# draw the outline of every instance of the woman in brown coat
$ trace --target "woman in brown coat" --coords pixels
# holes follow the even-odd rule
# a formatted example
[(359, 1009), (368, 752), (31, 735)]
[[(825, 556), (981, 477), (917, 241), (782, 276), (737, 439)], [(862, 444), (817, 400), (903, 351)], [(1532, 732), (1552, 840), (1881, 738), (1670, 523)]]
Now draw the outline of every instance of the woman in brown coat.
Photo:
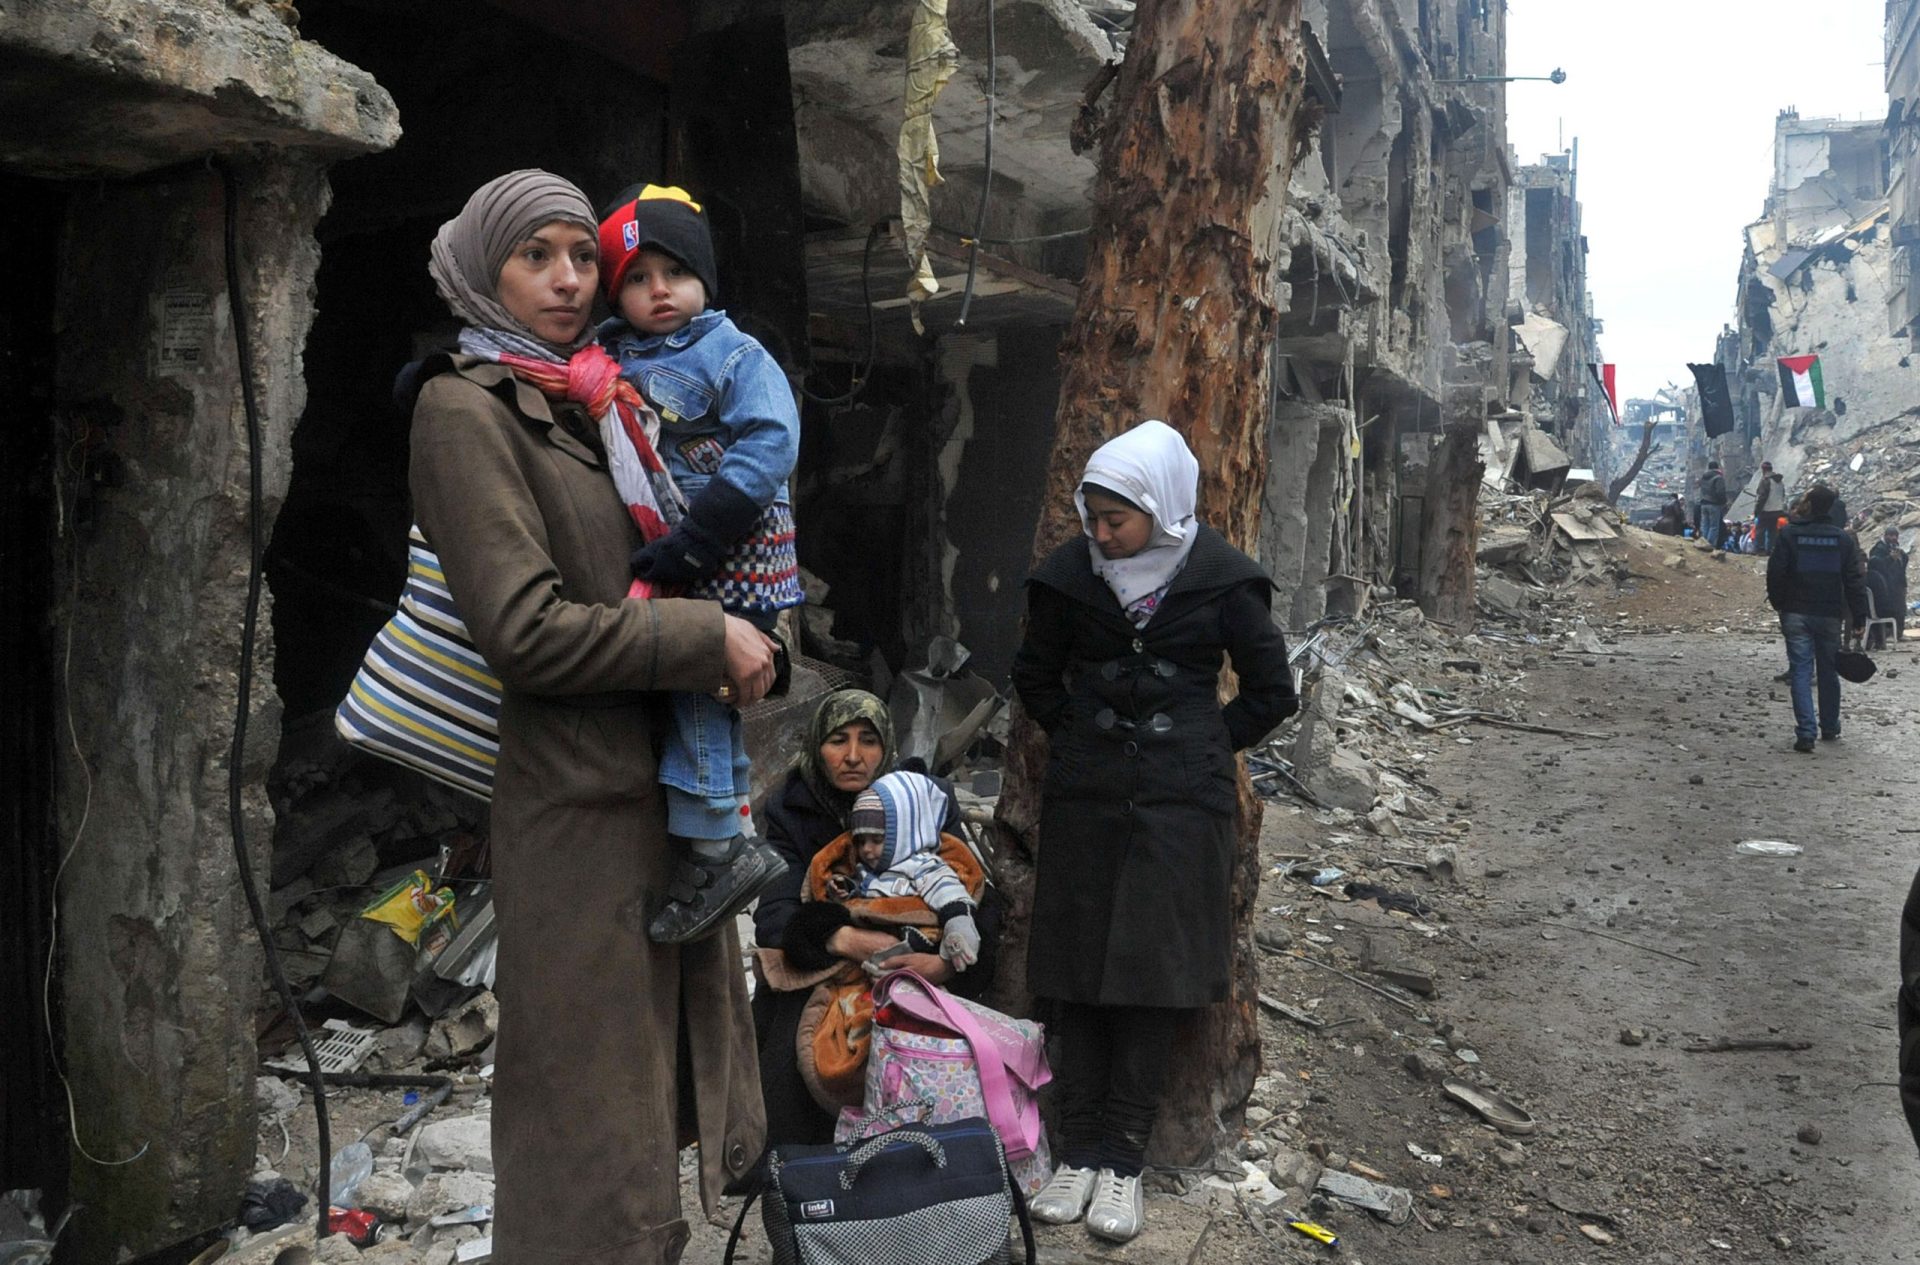
[(430, 271), (463, 328), (460, 354), (431, 367), (413, 415), (411, 480), (417, 520), (438, 557), (475, 643), (504, 685), (492, 819), (500, 1015), (494, 1091), (495, 1259), (507, 1262), (674, 1262), (689, 1238), (679, 1210), (678, 1147), (699, 1139), (703, 1204), (751, 1167), (763, 1145), (764, 1123), (739, 946), (732, 928), (695, 945), (657, 946), (644, 929), (673, 872), (654, 757), (655, 690), (722, 691), (744, 705), (772, 683), (771, 647), (759, 633), (708, 600), (625, 601), (637, 532), (607, 473), (595, 408), (605, 411), (612, 395), (587, 327), (597, 271), (594, 211), (578, 188), (542, 171), (519, 171), (485, 184), (435, 238)]

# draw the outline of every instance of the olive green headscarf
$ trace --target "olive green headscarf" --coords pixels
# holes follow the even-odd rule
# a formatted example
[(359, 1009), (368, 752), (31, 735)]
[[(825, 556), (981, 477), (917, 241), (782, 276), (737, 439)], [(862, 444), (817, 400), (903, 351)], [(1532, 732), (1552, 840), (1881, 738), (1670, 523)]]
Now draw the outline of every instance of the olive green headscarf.
[(875, 774), (876, 778), (892, 769), (895, 761), (895, 740), (890, 714), (883, 700), (868, 691), (849, 688), (835, 691), (824, 698), (814, 714), (805, 745), (796, 757), (794, 766), (820, 803), (838, 816), (844, 824), (848, 819), (855, 793), (838, 790), (821, 762), (819, 752), (829, 735), (847, 725), (862, 721), (872, 726), (883, 746), (883, 755)]

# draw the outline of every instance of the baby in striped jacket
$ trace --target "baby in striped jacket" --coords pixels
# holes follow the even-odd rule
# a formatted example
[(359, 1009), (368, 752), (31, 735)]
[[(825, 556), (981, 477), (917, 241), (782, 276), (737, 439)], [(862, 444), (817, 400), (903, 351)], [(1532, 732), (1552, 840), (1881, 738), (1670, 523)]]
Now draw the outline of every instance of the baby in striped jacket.
[(938, 854), (941, 824), (946, 816), (946, 795), (932, 779), (916, 772), (898, 771), (883, 776), (856, 797), (851, 810), (850, 827), (858, 869), (835, 894), (842, 897), (917, 896), (939, 917), (943, 931), (938, 953), (955, 969), (963, 971), (978, 959), (981, 938), (974, 916), (975, 906), (956, 872)]

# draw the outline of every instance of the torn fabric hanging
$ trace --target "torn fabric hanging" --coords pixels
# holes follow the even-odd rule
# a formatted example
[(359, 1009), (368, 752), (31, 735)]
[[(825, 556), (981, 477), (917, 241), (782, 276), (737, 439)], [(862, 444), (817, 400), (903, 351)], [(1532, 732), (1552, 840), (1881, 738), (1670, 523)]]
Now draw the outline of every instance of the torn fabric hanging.
[(1825, 408), (1826, 402), (1823, 377), (1819, 355), (1779, 357), (1776, 362), (1780, 381), (1783, 406), (1787, 408)]
[(1589, 368), (1608, 405), (1614, 426), (1620, 425), (1620, 417), (1617, 400), (1616, 379), (1616, 365), (1611, 363), (1589, 362)]
[(918, 0), (909, 29), (906, 65), (905, 111), (897, 146), (898, 172), (905, 249), (913, 274), (908, 287), (909, 313), (916, 333), (925, 333), (919, 315), (919, 305), (939, 292), (939, 285), (923, 245), (932, 225), (930, 187), (943, 182), (939, 169), (939, 155), (932, 114), (934, 101), (958, 68), (959, 51), (950, 36), (947, 23), (947, 0)]
[(1711, 439), (1730, 432), (1737, 427), (1724, 368), (1717, 364), (1688, 364), (1695, 379), (1706, 433)]

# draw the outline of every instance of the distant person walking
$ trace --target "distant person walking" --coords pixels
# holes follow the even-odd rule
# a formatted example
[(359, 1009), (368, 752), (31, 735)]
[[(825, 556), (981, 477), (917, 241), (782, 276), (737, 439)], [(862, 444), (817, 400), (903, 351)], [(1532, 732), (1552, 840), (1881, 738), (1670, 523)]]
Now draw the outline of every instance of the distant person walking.
[(1762, 462), (1758, 484), (1755, 490), (1754, 514), (1756, 535), (1755, 540), (1756, 552), (1763, 554), (1770, 553), (1776, 532), (1778, 518), (1785, 508), (1783, 483), (1774, 472), (1770, 462)]
[(1869, 601), (1858, 547), (1844, 529), (1830, 521), (1836, 498), (1832, 488), (1818, 483), (1804, 497), (1804, 514), (1795, 517), (1781, 533), (1769, 562), (1767, 576), (1768, 602), (1778, 611), (1787, 649), (1795, 724), (1795, 752), (1812, 753), (1816, 737), (1834, 741), (1841, 736), (1840, 685), (1835, 663), (1845, 619), (1857, 630), (1863, 625)]
[(1727, 484), (1719, 460), (1711, 460), (1700, 483), (1699, 510), (1699, 532), (1711, 547), (1718, 548), (1721, 541), (1725, 513), (1728, 502)]

